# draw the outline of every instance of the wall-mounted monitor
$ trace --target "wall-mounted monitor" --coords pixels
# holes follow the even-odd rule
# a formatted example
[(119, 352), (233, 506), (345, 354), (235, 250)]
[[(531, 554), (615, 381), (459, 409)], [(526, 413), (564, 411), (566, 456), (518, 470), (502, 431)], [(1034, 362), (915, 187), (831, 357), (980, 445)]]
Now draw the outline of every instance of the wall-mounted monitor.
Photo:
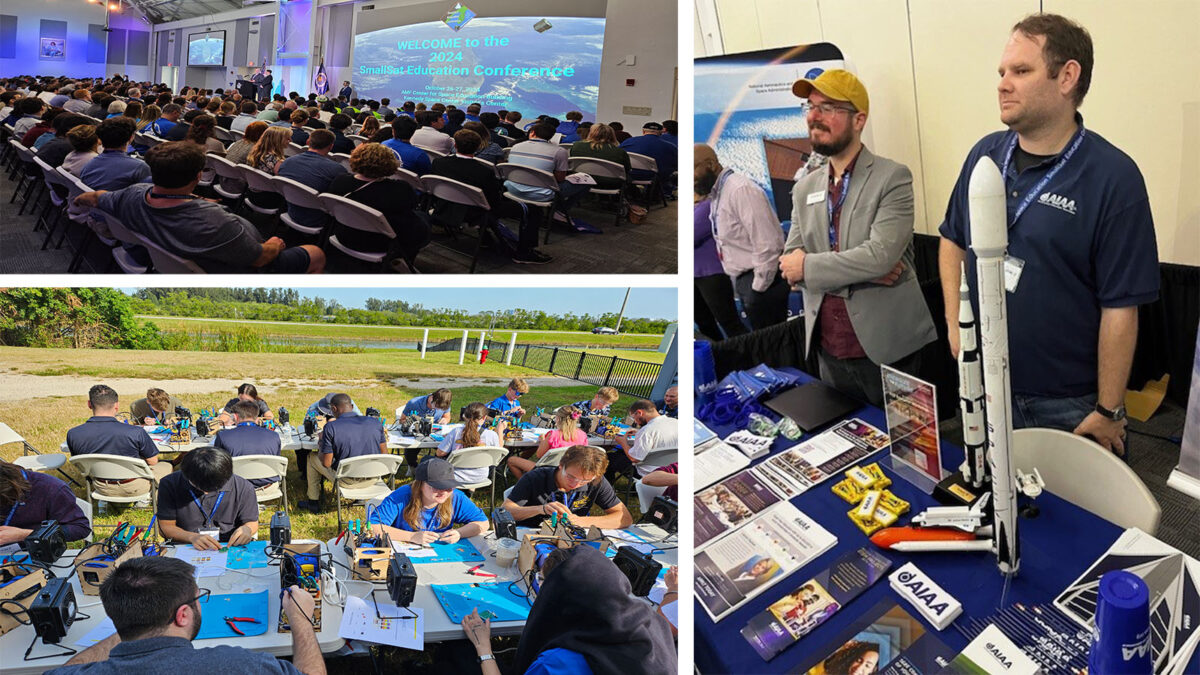
[(222, 30), (203, 33), (188, 34), (188, 51), (187, 66), (213, 66), (220, 67), (224, 65), (226, 31)]

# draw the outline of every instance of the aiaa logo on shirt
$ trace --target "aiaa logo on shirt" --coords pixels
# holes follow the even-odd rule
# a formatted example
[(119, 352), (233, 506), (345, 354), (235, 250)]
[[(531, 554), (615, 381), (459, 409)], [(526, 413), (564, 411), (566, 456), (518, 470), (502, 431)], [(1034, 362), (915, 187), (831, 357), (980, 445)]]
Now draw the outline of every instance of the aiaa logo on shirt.
[(1075, 200), (1071, 199), (1052, 193), (1046, 192), (1041, 195), (1039, 199), (1040, 204), (1053, 207), (1074, 215), (1076, 212), (1076, 205)]

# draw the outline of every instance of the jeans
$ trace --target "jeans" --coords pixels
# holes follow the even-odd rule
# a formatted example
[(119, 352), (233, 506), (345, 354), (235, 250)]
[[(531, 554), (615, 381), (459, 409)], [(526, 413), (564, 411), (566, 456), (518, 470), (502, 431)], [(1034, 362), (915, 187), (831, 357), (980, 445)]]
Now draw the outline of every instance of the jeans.
[[(883, 407), (883, 396), (881, 367), (865, 357), (840, 359), (831, 355), (822, 347), (818, 347), (819, 372), (822, 381), (844, 393), (867, 402), (876, 407)], [(907, 374), (919, 376), (920, 354), (919, 350), (888, 365)]]
[[(1059, 429), (1071, 433), (1095, 408), (1098, 395), (1092, 394), (1076, 397), (1053, 397), (1012, 394), (1012, 424), (1014, 429), (1034, 427)], [(1122, 439), (1125, 449), (1124, 455), (1116, 455), (1129, 464), (1130, 459), (1130, 439), (1127, 429)]]

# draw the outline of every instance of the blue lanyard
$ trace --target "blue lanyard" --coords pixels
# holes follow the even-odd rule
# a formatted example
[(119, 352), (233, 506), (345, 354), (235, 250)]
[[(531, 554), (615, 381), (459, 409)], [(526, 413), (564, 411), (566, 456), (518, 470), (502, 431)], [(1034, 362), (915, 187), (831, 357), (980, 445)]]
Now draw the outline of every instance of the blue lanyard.
[(573, 490), (569, 492), (562, 490), (556, 490), (554, 494), (562, 494), (563, 498), (562, 503), (569, 508), (576, 498), (578, 490)]
[[(4, 527), (8, 527), (12, 521), (15, 514), (19, 507), (26, 503), (22, 501), (18, 501), (13, 504), (3, 524)], [(25, 470), (21, 469), (22, 478), (28, 482), (27, 474)]]
[[(1067, 150), (1050, 170), (1023, 198), (1009, 224), (1010, 229), (1034, 200), (1040, 195), (1054, 177), (1069, 160), (1080, 146), (1086, 134), (1086, 132), (1081, 122), (1072, 142)], [(1019, 138), (1015, 133), (1007, 148), (1002, 168), (1002, 173), (1006, 186), (1008, 185), (1008, 173), (1011, 161)]]
[(719, 239), (717, 231), (717, 219), (718, 203), (720, 191), (723, 184), (732, 173), (732, 169), (724, 169), (719, 177), (715, 186), (712, 192), (712, 203), (709, 215), (711, 231), (714, 239), (719, 243)]
[[(218, 492), (218, 497), (211, 511), (204, 521), (203, 526), (209, 526), (213, 523), (213, 519), (225, 493), (224, 491)], [(193, 499), (195, 503), (200, 511), (201, 515), (205, 515), (199, 498), (193, 494)]]
[(826, 200), (829, 228), (828, 232), (829, 236), (830, 251), (838, 251), (837, 232), (834, 225), (834, 213), (837, 212), (840, 218), (840, 212), (850, 188), (851, 172), (847, 170), (843, 172), (841, 182), (841, 189), (836, 205), (827, 198)]
[(234, 425), (238, 427), (250, 425), (251, 426), (258, 426), (256, 422), (250, 421), (246, 421), (244, 422), (240, 422), (236, 425)]

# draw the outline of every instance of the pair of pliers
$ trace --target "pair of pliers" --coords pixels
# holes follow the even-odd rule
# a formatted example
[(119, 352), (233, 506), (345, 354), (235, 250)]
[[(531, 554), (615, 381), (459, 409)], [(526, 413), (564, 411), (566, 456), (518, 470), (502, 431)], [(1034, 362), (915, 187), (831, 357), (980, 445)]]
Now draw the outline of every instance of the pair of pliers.
[(469, 569), (467, 573), (471, 575), (476, 576), (495, 578), (497, 575), (490, 573), (477, 571), (484, 566), (481, 564), (476, 566)]
[(235, 622), (243, 622), (257, 624), (262, 624), (257, 619), (245, 617), (224, 617), (224, 620), (230, 628), (232, 630), (239, 635), (245, 636), (244, 632), (238, 628)]

